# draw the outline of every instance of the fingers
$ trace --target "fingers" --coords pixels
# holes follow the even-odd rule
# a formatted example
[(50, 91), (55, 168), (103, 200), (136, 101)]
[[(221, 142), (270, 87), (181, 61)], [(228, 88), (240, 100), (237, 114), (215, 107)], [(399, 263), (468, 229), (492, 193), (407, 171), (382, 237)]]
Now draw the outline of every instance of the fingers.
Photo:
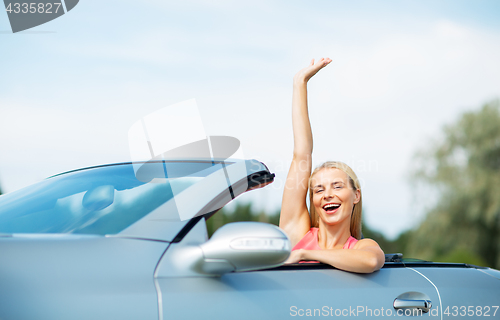
[(300, 261), (296, 259), (290, 259), (290, 258), (286, 260), (283, 264), (292, 264), (297, 263)]
[(328, 58), (320, 58), (316, 63), (315, 60), (316, 59), (312, 59), (309, 65), (298, 72), (294, 77), (294, 81), (302, 83), (307, 83), (311, 77), (315, 75), (318, 71), (327, 65), (332, 61), (331, 59), (327, 57)]
[(329, 63), (333, 60), (327, 57), (328, 58), (320, 58), (315, 64), (315, 59), (312, 59), (308, 67), (304, 68), (305, 69), (313, 69), (318, 70), (324, 67), (329, 64)]
[(297, 253), (296, 251), (292, 251), (290, 255), (286, 261), (285, 260), (284, 264), (289, 264), (296, 263), (300, 260), (297, 259)]
[(328, 58), (323, 58), (319, 59), (318, 63), (316, 64), (318, 65), (322, 67), (323, 67), (329, 64), (332, 60), (333, 59), (331, 59), (327, 57)]

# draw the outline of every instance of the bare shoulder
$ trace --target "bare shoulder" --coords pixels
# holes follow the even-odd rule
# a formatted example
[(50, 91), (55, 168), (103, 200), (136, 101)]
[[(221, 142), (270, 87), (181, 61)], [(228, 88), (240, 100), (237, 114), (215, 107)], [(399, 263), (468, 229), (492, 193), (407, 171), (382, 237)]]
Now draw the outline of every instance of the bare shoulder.
[(367, 255), (367, 262), (368, 260), (371, 267), (371, 272), (375, 271), (380, 269), (384, 264), (385, 259), (383, 250), (382, 250), (377, 242), (371, 239), (361, 239), (355, 244), (354, 248), (364, 252), (365, 255)]
[(371, 239), (366, 238), (358, 241), (357, 242), (354, 247), (354, 249), (362, 249), (372, 247), (377, 248), (381, 250), (380, 246), (379, 245), (376, 241)]

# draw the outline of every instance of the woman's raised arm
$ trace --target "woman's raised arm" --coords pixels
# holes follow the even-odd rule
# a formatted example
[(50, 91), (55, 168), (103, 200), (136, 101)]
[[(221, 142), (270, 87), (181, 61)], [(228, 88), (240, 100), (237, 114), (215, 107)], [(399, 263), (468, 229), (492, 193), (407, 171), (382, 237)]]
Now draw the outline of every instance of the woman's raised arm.
[(311, 77), (315, 75), (318, 71), (330, 63), (332, 59), (326, 58), (321, 58), (316, 64), (313, 59), (307, 67), (301, 70), (294, 76), (293, 83), (292, 110), (292, 118), (294, 145), (293, 158), (285, 184), (280, 217), (280, 227), (286, 232), (290, 239), (293, 246), (310, 230), (311, 224), (307, 208), (306, 201), (308, 186), (308, 182), (311, 172), (312, 162), (313, 138), (308, 114), (307, 97), (307, 83)]

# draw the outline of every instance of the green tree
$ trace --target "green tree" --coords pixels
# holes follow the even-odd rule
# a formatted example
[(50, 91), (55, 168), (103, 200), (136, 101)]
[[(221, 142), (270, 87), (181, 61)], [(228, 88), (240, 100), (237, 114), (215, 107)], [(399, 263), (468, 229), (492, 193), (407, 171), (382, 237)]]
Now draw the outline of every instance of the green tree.
[(278, 226), (279, 220), (279, 211), (272, 214), (269, 214), (264, 211), (256, 212), (252, 209), (252, 203), (248, 202), (250, 203), (245, 204), (237, 203), (235, 208), (232, 212), (225, 208), (224, 207), (207, 220), (207, 230), (210, 237), (218, 228), (219, 228), (225, 224), (233, 222), (244, 221), (256, 221), (274, 224)]
[(465, 113), (454, 123), (444, 127), (442, 139), (432, 144), (417, 154), (414, 160), (417, 165), (412, 175), (419, 188), (425, 187), (428, 197), (437, 199), (436, 204), (430, 208), (421, 224), (410, 236), (406, 252), (415, 257), (437, 261), (448, 260), (452, 262), (462, 262), (488, 265), (496, 268), (500, 267), (500, 104), (497, 100), (486, 104), (478, 111)]
[(401, 234), (398, 238), (394, 240), (390, 240), (385, 237), (382, 233), (371, 228), (363, 222), (362, 227), (362, 231), (363, 237), (375, 240), (379, 245), (384, 252), (385, 253), (404, 253), (405, 251), (407, 241), (410, 231), (405, 232)]

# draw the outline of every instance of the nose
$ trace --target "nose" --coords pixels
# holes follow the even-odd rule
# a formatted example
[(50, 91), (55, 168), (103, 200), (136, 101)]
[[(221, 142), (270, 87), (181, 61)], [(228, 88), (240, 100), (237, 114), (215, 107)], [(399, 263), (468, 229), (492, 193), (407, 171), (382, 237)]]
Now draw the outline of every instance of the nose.
[(335, 195), (333, 189), (329, 188), (325, 190), (324, 194), (323, 194), (325, 199), (330, 199), (334, 197)]

